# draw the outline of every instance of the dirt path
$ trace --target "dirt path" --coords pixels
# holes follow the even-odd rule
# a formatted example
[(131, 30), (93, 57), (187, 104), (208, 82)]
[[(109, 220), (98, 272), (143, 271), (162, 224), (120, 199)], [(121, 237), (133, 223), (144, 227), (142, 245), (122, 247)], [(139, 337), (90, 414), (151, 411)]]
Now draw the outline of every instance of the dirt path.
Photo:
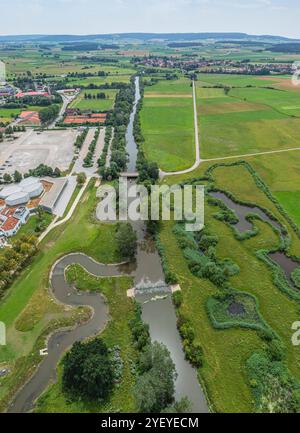
[(223, 160), (232, 159), (237, 159), (251, 157), (260, 156), (262, 155), (275, 154), (294, 151), (298, 151), (300, 150), (300, 146), (296, 148), (282, 149), (278, 150), (261, 152), (256, 153), (252, 153), (240, 155), (230, 156), (224, 157), (220, 157), (208, 159), (202, 159), (201, 162), (210, 162)]
[(166, 176), (171, 176), (185, 174), (189, 173), (193, 171), (200, 166), (201, 162), (210, 162), (226, 160), (252, 157), (264, 155), (277, 154), (288, 152), (296, 151), (300, 151), (300, 147), (261, 152), (230, 156), (211, 158), (205, 159), (201, 159), (200, 154), (200, 145), (198, 124), (197, 105), (196, 88), (194, 80), (193, 83), (193, 92), (194, 114), (195, 141), (196, 156), (195, 161), (193, 166), (187, 169), (179, 171), (171, 172), (167, 172), (160, 170), (160, 177), (162, 178)]

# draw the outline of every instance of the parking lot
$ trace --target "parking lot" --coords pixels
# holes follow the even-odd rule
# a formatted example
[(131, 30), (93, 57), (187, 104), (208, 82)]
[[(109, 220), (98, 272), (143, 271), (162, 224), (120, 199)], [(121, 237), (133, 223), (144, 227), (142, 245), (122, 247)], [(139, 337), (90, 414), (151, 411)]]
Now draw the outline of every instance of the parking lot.
[(0, 144), (0, 175), (6, 173), (13, 173), (16, 169), (23, 174), (36, 167), (42, 163), (53, 168), (57, 167), (63, 171), (68, 169), (72, 161), (74, 153), (74, 143), (77, 135), (77, 131), (72, 129), (66, 130), (56, 130), (40, 132), (40, 133), (33, 130), (27, 130), (26, 132), (17, 134), (17, 139), (12, 141), (6, 140)]

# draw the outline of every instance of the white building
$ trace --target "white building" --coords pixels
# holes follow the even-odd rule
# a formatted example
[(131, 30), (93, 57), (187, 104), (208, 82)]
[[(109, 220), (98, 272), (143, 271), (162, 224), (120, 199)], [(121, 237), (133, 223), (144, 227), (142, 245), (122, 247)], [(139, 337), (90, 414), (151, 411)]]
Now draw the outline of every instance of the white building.
[(22, 192), (17, 192), (13, 194), (12, 194), (8, 197), (7, 197), (5, 201), (7, 206), (13, 207), (26, 204), (29, 202), (30, 198), (29, 194), (26, 192), (24, 191), (20, 191)]
[(7, 206), (17, 206), (22, 205), (28, 203), (32, 199), (40, 196), (44, 192), (44, 188), (42, 184), (39, 179), (33, 177), (29, 177), (22, 180), (19, 184), (3, 188), (0, 192), (0, 199), (5, 200)]

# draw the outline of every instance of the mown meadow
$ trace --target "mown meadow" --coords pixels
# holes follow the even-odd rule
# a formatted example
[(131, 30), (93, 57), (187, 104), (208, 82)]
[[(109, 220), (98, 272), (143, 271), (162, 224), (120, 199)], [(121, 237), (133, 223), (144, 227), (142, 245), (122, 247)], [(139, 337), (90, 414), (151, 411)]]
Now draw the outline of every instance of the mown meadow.
[(143, 147), (147, 159), (156, 162), (162, 170), (169, 171), (181, 170), (189, 167), (193, 165), (195, 157), (194, 120), (191, 81), (187, 79), (182, 78), (177, 80), (163, 80), (152, 86), (145, 86), (145, 93), (143, 101), (143, 108), (141, 112), (141, 121), (142, 129), (145, 140)]

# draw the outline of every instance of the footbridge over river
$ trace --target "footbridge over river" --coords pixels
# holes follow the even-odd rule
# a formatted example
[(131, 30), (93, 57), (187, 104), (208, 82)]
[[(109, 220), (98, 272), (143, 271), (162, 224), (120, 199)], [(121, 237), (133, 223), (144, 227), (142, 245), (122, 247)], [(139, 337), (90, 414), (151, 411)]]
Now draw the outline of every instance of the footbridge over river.
[(137, 179), (139, 175), (139, 173), (137, 172), (122, 172), (120, 175), (121, 177), (129, 179)]

